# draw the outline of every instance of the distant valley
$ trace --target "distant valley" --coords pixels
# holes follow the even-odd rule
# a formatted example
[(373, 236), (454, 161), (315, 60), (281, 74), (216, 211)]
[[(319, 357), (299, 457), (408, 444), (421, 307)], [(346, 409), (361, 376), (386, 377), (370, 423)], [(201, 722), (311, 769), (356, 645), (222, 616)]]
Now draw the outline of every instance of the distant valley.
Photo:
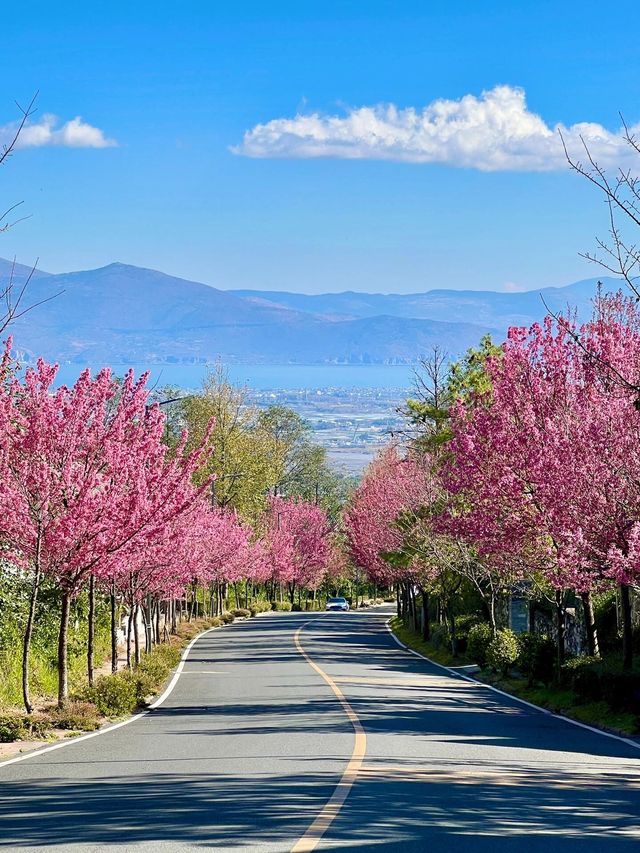
[[(251, 290), (224, 290), (130, 265), (114, 263), (102, 268), (54, 275), (40, 271), (30, 280), (25, 302), (40, 304), (13, 325), (14, 347), (26, 363), (41, 355), (49, 360), (73, 364), (204, 364), (220, 359), (228, 363), (253, 364), (412, 364), (438, 343), (454, 357), (478, 342), (483, 334), (490, 333), (498, 340), (503, 338), (509, 325), (529, 325), (545, 313), (545, 305), (557, 312), (571, 305), (582, 315), (588, 314), (597, 279), (586, 280), (564, 287), (517, 293), (439, 290), (407, 295), (368, 294), (351, 292), (315, 295)], [(0, 279), (6, 282), (12, 264), (0, 260)], [(19, 286), (28, 274), (28, 268), (17, 266), (14, 275)], [(604, 279), (605, 289), (615, 289), (616, 282)]]

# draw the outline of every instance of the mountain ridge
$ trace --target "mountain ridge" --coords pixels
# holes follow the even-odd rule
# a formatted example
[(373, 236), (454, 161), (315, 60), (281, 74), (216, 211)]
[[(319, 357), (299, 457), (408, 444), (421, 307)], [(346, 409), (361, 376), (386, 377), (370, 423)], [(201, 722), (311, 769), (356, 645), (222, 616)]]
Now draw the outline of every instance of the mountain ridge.
[[(113, 363), (202, 363), (221, 359), (230, 363), (265, 364), (412, 364), (437, 343), (455, 357), (480, 340), (488, 332), (502, 340), (508, 325), (528, 325), (545, 314), (541, 293), (552, 310), (561, 310), (571, 301), (582, 315), (595, 291), (595, 278), (563, 287), (517, 293), (439, 289), (416, 294), (366, 294), (346, 291), (340, 294), (305, 295), (281, 291), (230, 290), (171, 276), (156, 270), (115, 262), (97, 269), (55, 274), (43, 272), (33, 277), (28, 288), (28, 301), (33, 304), (58, 294), (17, 320), (12, 329), (16, 350), (26, 363), (40, 355), (53, 361), (82, 364)], [(6, 280), (12, 262), (0, 260), (0, 283)]]

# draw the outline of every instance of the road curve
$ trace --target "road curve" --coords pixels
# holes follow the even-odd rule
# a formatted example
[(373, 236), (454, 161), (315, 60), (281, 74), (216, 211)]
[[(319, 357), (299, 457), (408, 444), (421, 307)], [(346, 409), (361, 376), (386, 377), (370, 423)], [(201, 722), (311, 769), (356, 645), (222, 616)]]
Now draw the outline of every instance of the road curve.
[(471, 853), (552, 852), (580, 848), (580, 853), (635, 851), (640, 840), (640, 750), (575, 726), (464, 681), (400, 649), (386, 631), (383, 612), (345, 614), (279, 614), (255, 619), (206, 634), (195, 643), (173, 690), (162, 706), (123, 727), (0, 767), (0, 851), (204, 851), (290, 851), (317, 850), (450, 853), (454, 847)]

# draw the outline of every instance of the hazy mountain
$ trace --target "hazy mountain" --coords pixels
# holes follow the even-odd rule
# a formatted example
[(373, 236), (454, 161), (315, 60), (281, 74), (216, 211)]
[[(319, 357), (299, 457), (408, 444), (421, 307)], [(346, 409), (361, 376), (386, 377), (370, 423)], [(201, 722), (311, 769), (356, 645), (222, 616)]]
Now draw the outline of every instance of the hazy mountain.
[[(33, 277), (28, 289), (28, 302), (37, 302), (59, 294), (21, 318), (13, 328), (16, 349), (28, 360), (40, 355), (50, 360), (80, 363), (189, 363), (216, 360), (251, 363), (400, 363), (413, 361), (437, 343), (456, 356), (489, 331), (499, 340), (511, 323), (527, 324), (543, 315), (544, 309), (539, 293), (501, 293), (441, 290), (407, 296), (347, 293), (306, 296), (298, 294), (249, 291), (225, 291), (151, 270), (115, 263), (99, 269), (55, 275), (41, 273)], [(569, 301), (584, 311), (594, 291), (594, 280), (542, 292), (549, 307), (562, 310)], [(8, 261), (0, 263), (0, 280), (6, 273)], [(25, 267), (19, 275), (29, 274)]]
[(30, 276), (32, 279), (41, 278), (50, 275), (50, 274), (39, 269), (35, 266), (29, 266), (17, 263), (7, 259), (0, 258), (0, 286), (3, 290), (11, 280), (17, 285), (24, 283)]
[[(499, 329), (505, 329), (510, 325), (530, 325), (546, 313), (545, 303), (553, 312), (566, 310), (568, 303), (583, 316), (589, 314), (598, 279), (594, 278), (577, 282), (568, 286), (521, 292), (466, 291), (441, 289), (412, 294), (375, 294), (348, 292), (311, 295), (275, 291), (233, 290), (227, 291), (263, 307), (271, 305), (319, 314), (328, 318), (348, 319), (370, 317), (384, 314), (399, 317), (480, 324)], [(613, 279), (601, 279), (607, 290), (617, 289), (620, 285)]]

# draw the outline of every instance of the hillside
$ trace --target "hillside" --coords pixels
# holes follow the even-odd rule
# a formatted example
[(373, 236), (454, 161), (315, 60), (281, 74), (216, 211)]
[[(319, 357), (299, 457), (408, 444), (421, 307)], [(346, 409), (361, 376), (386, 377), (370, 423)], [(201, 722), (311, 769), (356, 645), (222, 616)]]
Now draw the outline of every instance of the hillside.
[[(487, 291), (438, 289), (416, 294), (374, 294), (349, 292), (312, 295), (274, 291), (234, 290), (228, 292), (261, 306), (274, 306), (315, 313), (331, 318), (349, 319), (371, 317), (385, 314), (400, 317), (474, 323), (505, 330), (509, 325), (529, 325), (546, 313), (545, 304), (554, 312), (566, 310), (568, 303), (582, 315), (589, 314), (598, 279), (594, 278), (580, 281), (564, 287), (554, 287), (538, 290), (512, 293)], [(619, 285), (614, 279), (602, 279), (606, 289), (616, 289)]]
[[(31, 304), (59, 294), (20, 319), (13, 329), (15, 347), (26, 362), (39, 355), (51, 360), (81, 364), (112, 363), (198, 363), (222, 358), (226, 362), (315, 364), (332, 363), (404, 363), (414, 361), (437, 343), (456, 356), (489, 332), (500, 340), (510, 324), (528, 324), (545, 312), (540, 293), (503, 293), (436, 290), (421, 294), (397, 295), (347, 293), (306, 296), (301, 294), (252, 291), (227, 291), (149, 270), (115, 262), (100, 269), (58, 274), (38, 273), (29, 285), (28, 300)], [(546, 302), (553, 310), (562, 310), (569, 302), (585, 312), (595, 288), (595, 279), (541, 292)], [(0, 280), (7, 275), (8, 262), (0, 260)], [(28, 268), (20, 268), (15, 277), (26, 275)]]

